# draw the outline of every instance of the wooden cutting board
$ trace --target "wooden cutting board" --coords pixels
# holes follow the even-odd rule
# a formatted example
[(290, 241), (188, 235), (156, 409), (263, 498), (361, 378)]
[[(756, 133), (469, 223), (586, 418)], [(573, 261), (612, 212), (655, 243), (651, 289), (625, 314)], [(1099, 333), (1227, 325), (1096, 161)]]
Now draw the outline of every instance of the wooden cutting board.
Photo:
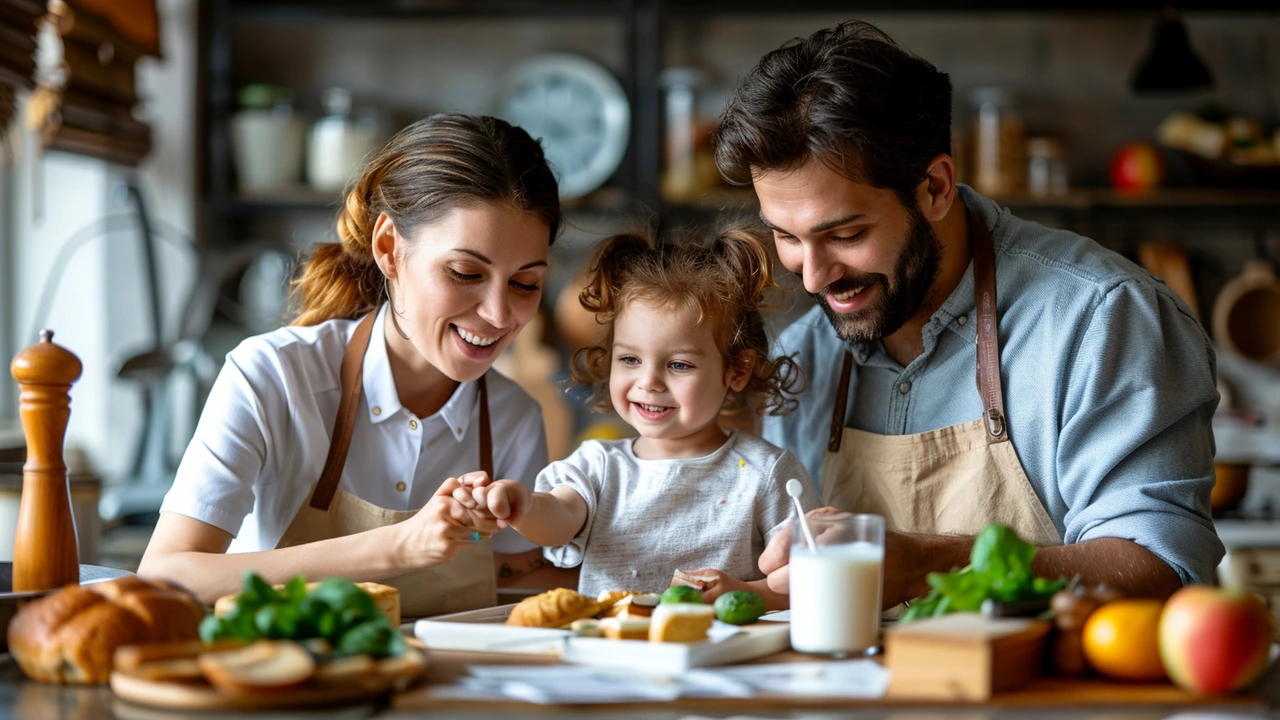
[[(113, 670), (109, 680), (110, 687), (119, 699), (140, 705), (173, 710), (204, 711), (263, 710), (356, 704), (382, 698), (397, 690), (403, 690), (421, 677), (407, 678), (401, 675), (379, 673), (376, 668), (368, 672), (321, 679), (313, 678), (302, 685), (293, 688), (244, 694), (223, 692), (202, 679), (192, 680), (156, 680), (135, 675), (126, 670)], [(425, 655), (420, 674), (427, 668)], [(411, 648), (409, 652), (423, 653), (419, 648)]]

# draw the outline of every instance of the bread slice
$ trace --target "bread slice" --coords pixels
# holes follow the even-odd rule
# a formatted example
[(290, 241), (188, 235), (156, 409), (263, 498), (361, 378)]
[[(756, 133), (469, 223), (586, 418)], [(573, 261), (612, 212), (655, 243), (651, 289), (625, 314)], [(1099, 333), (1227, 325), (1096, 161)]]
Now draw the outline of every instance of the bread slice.
[(604, 619), (600, 621), (601, 630), (606, 638), (617, 640), (646, 640), (650, 632), (650, 618), (628, 618), (614, 617)]
[(695, 603), (666, 603), (658, 606), (654, 611), (648, 637), (651, 642), (694, 642), (707, 639), (709, 630), (714, 620), (715, 615), (713, 606)]
[[(401, 623), (401, 603), (399, 590), (394, 587), (374, 582), (361, 582), (355, 584), (371, 596), (377, 608), (390, 620), (394, 627), (399, 627)], [(236, 594), (223, 596), (215, 601), (214, 608), (215, 615), (220, 617), (224, 616), (234, 608)], [(319, 582), (311, 582), (306, 585), (308, 592), (318, 586)], [(285, 585), (274, 585), (275, 590), (284, 590)]]
[(219, 652), (202, 653), (198, 658), (199, 667), (208, 681), (222, 692), (238, 694), (249, 694), (281, 690), (301, 685), (315, 674), (316, 664), (310, 655), (298, 644), (290, 641), (278, 641), (260, 640), (242, 648)]

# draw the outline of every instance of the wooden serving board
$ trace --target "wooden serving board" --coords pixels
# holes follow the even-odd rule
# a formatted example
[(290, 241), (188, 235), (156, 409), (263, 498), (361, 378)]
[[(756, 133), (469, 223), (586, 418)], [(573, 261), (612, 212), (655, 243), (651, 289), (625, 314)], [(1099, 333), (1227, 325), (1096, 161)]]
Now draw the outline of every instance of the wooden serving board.
[(373, 675), (349, 678), (340, 682), (308, 683), (296, 688), (268, 693), (244, 694), (224, 693), (203, 682), (154, 681), (114, 671), (110, 677), (110, 687), (119, 699), (142, 705), (175, 710), (193, 711), (197, 710), (216, 711), (300, 708), (356, 703), (375, 699), (390, 693), (394, 687), (394, 679)]
[(301, 685), (287, 689), (261, 690), (250, 693), (230, 693), (216, 688), (203, 679), (154, 679), (136, 674), (127, 669), (117, 669), (110, 674), (109, 683), (117, 698), (135, 704), (171, 710), (204, 711), (263, 710), (356, 704), (382, 698), (397, 690), (402, 690), (421, 679), (428, 666), (424, 649), (410, 646), (409, 653), (419, 653), (421, 665), (414, 677), (408, 677), (402, 672), (379, 671), (377, 664), (371, 671), (322, 678), (314, 677)]

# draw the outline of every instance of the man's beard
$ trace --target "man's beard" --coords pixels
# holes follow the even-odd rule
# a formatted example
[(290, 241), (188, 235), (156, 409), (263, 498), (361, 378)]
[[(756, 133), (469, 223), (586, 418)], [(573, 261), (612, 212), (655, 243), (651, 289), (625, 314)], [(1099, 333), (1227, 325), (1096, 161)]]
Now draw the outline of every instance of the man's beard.
[[(939, 271), (942, 247), (933, 229), (918, 208), (910, 208), (911, 222), (903, 248), (894, 264), (892, 283), (884, 274), (874, 273), (846, 275), (817, 293), (809, 293), (823, 310), (840, 338), (847, 342), (871, 342), (893, 334), (919, 312)], [(882, 287), (882, 292), (878, 303), (854, 313), (837, 314), (825, 299), (827, 295), (839, 294), (862, 286), (865, 293), (878, 284)]]

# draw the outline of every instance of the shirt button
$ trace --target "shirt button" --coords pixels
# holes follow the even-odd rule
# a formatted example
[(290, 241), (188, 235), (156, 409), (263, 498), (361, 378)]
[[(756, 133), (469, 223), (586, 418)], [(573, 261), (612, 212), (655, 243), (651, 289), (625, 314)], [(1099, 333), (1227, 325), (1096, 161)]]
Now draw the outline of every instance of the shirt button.
[(910, 391), (911, 387), (911, 383), (909, 381), (905, 381), (899, 384), (898, 389), (901, 394), (906, 394)]
[(409, 426), (410, 430), (412, 430), (416, 431), (418, 428), (418, 422), (415, 420), (410, 420), (409, 422)]
[(382, 412), (380, 406), (376, 406), (372, 408), (372, 414), (375, 416), (380, 416)]
[(458, 434), (462, 434), (463, 430), (460, 426), (455, 428), (455, 432)]
[(962, 315), (957, 318), (957, 323), (962, 326), (966, 325), (968, 320), (967, 315)]
[(395, 486), (395, 489), (400, 492), (406, 491), (406, 483), (402, 481), (398, 481)]

